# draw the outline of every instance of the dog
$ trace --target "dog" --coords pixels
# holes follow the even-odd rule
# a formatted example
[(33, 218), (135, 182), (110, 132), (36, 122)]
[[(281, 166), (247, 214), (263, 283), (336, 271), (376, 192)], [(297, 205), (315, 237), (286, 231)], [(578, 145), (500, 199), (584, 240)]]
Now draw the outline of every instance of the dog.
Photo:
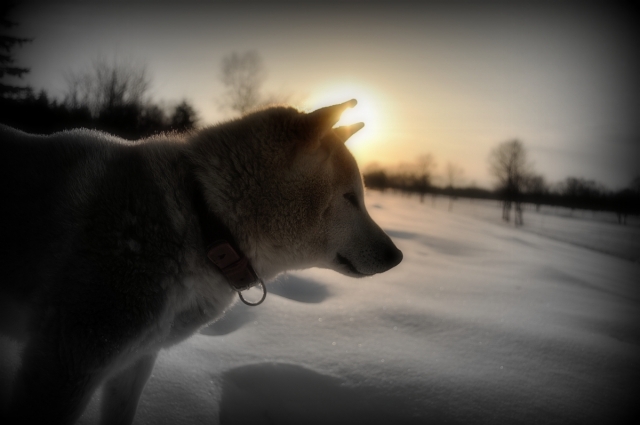
[(291, 107), (270, 107), (222, 124), (181, 135), (169, 134), (132, 142), (85, 128), (38, 137), (0, 125), (0, 182), (2, 193), (0, 239), (2, 243), (0, 305), (3, 332), (25, 344), (3, 423), (35, 423), (72, 424), (80, 416), (97, 387), (103, 384), (102, 424), (131, 424), (140, 396), (160, 349), (179, 343), (219, 317), (251, 286), (259, 286), (266, 296), (265, 282), (288, 270), (320, 267), (358, 278), (386, 271), (402, 262), (402, 253), (367, 213), (363, 200), (363, 184), (356, 162), (344, 143), (363, 123), (334, 128), (344, 110), (357, 104), (355, 100), (305, 113)]

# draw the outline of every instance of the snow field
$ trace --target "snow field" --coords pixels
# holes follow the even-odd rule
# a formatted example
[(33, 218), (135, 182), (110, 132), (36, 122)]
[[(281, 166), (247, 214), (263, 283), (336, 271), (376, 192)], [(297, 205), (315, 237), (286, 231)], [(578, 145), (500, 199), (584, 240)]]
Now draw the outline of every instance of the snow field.
[[(535, 229), (533, 214), (525, 212), (525, 228), (519, 230), (501, 223), (496, 205), (456, 202), (451, 213), (440, 199), (436, 203), (370, 191), (366, 198), (369, 212), (404, 252), (404, 262), (387, 273), (366, 279), (350, 279), (331, 271), (314, 269), (290, 273), (268, 284), (269, 294), (264, 304), (253, 308), (237, 303), (226, 316), (183, 343), (161, 353), (140, 402), (135, 424), (230, 424), (339, 424), (343, 423), (392, 424), (569, 424), (633, 423), (638, 417), (637, 396), (640, 392), (640, 309), (639, 264), (589, 248), (581, 233), (571, 235), (563, 217), (545, 216), (545, 231), (561, 235), (551, 239)], [(601, 239), (625, 246), (615, 224), (581, 220), (578, 226), (601, 234)], [(98, 392), (79, 423), (97, 422)]]

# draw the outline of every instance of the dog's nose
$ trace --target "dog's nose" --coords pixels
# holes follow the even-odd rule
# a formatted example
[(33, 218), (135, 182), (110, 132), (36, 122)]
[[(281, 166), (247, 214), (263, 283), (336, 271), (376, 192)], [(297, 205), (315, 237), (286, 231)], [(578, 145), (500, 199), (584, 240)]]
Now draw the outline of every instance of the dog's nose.
[(392, 268), (398, 265), (402, 261), (403, 257), (403, 253), (398, 248), (393, 245), (389, 245), (391, 246), (387, 246), (385, 254), (385, 263), (388, 267), (388, 269)]

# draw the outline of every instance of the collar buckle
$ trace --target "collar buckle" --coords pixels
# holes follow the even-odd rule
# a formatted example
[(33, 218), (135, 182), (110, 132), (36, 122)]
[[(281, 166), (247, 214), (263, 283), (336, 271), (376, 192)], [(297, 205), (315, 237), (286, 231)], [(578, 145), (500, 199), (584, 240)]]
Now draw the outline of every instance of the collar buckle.
[[(258, 305), (263, 301), (266, 295), (266, 289), (264, 284), (254, 271), (246, 257), (238, 253), (231, 245), (228, 241), (220, 239), (213, 242), (207, 249), (207, 257), (220, 271), (227, 279), (231, 285), (240, 295), (241, 300), (246, 304), (251, 305)], [(257, 303), (247, 303), (240, 293), (245, 290), (249, 289), (258, 284), (262, 285), (263, 293), (262, 299)]]

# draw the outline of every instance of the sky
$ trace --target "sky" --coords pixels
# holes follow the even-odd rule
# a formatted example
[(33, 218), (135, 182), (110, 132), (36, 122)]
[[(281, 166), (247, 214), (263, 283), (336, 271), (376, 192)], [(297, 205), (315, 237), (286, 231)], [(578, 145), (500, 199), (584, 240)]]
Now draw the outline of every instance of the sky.
[(640, 72), (636, 19), (627, 8), (592, 3), (472, 2), (317, 2), (274, 3), (234, 2), (232, 6), (215, 2), (156, 2), (152, 1), (110, 2), (92, 0), (68, 2), (21, 2), (11, 17), (20, 23), (14, 34), (35, 39), (15, 52), (19, 64), (32, 70), (23, 80), (36, 89), (62, 99), (66, 88), (65, 75), (86, 71), (98, 57), (146, 65), (151, 81), (151, 98), (168, 106), (186, 98), (197, 108), (204, 126), (231, 118), (230, 113), (220, 109), (220, 65), (225, 54), (255, 50), (262, 56), (267, 72), (265, 91), (285, 98), (305, 111), (356, 98), (359, 106), (345, 114), (344, 122), (364, 121), (366, 126), (347, 143), (362, 168), (374, 162), (384, 166), (408, 166), (420, 156), (431, 152), (436, 161), (435, 177), (442, 176), (449, 161), (465, 170), (459, 184), (491, 188), (493, 181), (488, 169), (488, 154), (499, 143), (516, 138), (523, 141), (534, 169), (552, 184), (571, 176), (597, 180), (613, 190), (627, 186), (640, 172), (640, 93), (637, 76)]

